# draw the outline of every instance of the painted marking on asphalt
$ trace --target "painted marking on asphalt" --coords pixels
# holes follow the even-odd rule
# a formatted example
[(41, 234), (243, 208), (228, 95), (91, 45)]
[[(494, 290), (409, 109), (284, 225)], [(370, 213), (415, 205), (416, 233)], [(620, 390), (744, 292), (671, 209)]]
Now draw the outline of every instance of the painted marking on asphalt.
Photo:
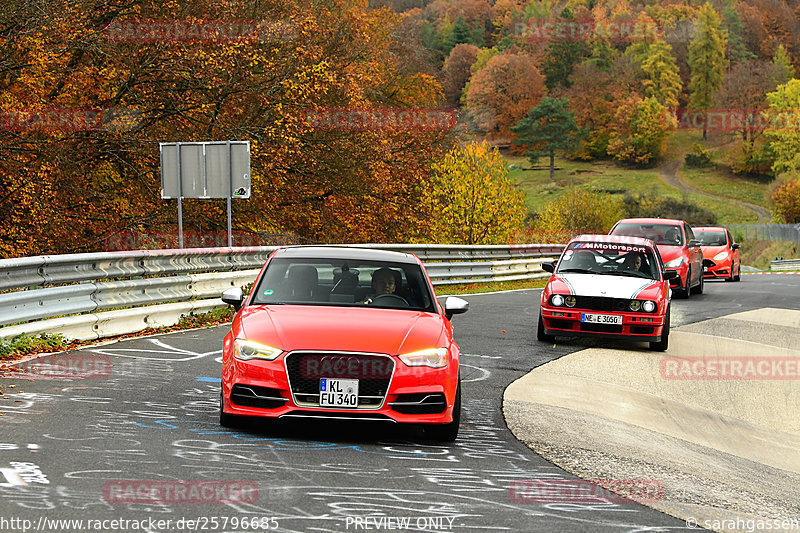
[(218, 383), (222, 380), (220, 378), (204, 377), (197, 376), (195, 379), (200, 382)]

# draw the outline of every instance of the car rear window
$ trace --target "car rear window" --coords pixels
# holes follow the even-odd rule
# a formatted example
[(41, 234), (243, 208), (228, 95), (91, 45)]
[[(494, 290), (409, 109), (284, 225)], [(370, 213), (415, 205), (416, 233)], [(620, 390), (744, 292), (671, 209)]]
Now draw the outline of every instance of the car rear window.
[(651, 240), (658, 245), (683, 246), (684, 242), (680, 226), (674, 224), (624, 223), (620, 223), (615, 226), (610, 233), (612, 235), (641, 237)]
[[(435, 303), (426, 279), (419, 265), (400, 263), (354, 261), (341, 259), (295, 258), (291, 259), (273, 258), (258, 283), (252, 302), (256, 305), (273, 304), (321, 305), (336, 306), (365, 306), (419, 310), (435, 312)], [(372, 282), (375, 275), (394, 278), (394, 289), (391, 295), (378, 298)]]

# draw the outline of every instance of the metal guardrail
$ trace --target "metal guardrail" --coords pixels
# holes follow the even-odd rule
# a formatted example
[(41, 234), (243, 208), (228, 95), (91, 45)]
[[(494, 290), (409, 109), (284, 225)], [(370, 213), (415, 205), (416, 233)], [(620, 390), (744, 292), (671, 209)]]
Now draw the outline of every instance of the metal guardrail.
[[(248, 247), (244, 248), (227, 248), (137, 251), (43, 256), (0, 260), (0, 290), (8, 291), (0, 296), (0, 339), (22, 334), (60, 333), (67, 337), (84, 340), (136, 332), (146, 328), (170, 325), (178, 321), (181, 315), (205, 312), (225, 306), (218, 297), (227, 288), (244, 285), (254, 280), (269, 254), (279, 247)], [(434, 285), (534, 279), (549, 276), (540, 268), (544, 258), (558, 256), (564, 245), (459, 246), (449, 245), (364, 244), (351, 246), (383, 249), (412, 253), (421, 258)]]
[(800, 270), (800, 259), (796, 259), (792, 260), (776, 260), (770, 262), (770, 270), (775, 271), (796, 271)]

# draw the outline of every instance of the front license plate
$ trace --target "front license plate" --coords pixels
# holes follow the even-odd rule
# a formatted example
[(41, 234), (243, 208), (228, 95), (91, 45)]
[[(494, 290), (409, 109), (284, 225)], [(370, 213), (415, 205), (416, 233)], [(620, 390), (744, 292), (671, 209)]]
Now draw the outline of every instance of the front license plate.
[(607, 324), (622, 325), (622, 315), (611, 315), (593, 314), (581, 313), (581, 322), (603, 324)]
[(358, 407), (358, 390), (359, 380), (335, 379), (322, 378), (320, 381), (320, 390), (319, 405), (322, 407), (331, 407), (354, 408)]

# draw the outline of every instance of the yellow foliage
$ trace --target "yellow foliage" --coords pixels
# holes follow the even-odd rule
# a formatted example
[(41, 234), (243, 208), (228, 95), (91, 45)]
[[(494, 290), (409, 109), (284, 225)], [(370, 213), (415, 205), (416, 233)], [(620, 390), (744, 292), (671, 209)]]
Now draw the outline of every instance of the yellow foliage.
[(543, 232), (556, 233), (570, 232), (574, 235), (585, 233), (590, 234), (606, 234), (617, 220), (623, 218), (623, 212), (621, 200), (604, 193), (596, 193), (573, 188), (558, 199), (548, 204), (536, 222), (536, 229)]
[(484, 142), (455, 148), (445, 155), (442, 160), (432, 165), (431, 179), (425, 183), (424, 202), (428, 208), (430, 217), (427, 238), (432, 242), (466, 244), (508, 244), (522, 227), (525, 214), (524, 194), (509, 177), (507, 165), (497, 151)]

